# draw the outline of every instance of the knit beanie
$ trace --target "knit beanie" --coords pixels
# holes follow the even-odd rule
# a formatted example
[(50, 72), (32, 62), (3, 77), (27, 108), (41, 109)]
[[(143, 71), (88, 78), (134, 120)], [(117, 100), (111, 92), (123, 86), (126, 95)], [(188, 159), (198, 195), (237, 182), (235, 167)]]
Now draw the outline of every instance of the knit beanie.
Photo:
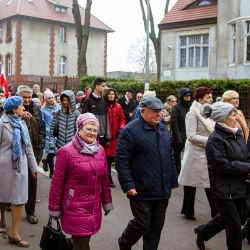
[(23, 103), (23, 98), (19, 96), (12, 96), (8, 98), (5, 101), (3, 106), (4, 110), (9, 111), (10, 111), (17, 108), (17, 107)]
[(93, 122), (97, 124), (98, 128), (99, 127), (99, 123), (95, 115), (91, 113), (88, 112), (80, 115), (79, 115), (76, 121), (76, 123), (77, 129), (81, 129), (85, 124), (89, 122)]
[(202, 108), (201, 112), (203, 116), (208, 117), (209, 117), (215, 121), (217, 122), (221, 122), (223, 123), (227, 118), (231, 111), (235, 108), (232, 104), (223, 102), (216, 102), (212, 104), (213, 105), (207, 104), (203, 105)]
[(44, 98), (45, 100), (49, 98), (54, 97), (54, 95), (52, 91), (48, 90), (47, 89), (44, 93)]

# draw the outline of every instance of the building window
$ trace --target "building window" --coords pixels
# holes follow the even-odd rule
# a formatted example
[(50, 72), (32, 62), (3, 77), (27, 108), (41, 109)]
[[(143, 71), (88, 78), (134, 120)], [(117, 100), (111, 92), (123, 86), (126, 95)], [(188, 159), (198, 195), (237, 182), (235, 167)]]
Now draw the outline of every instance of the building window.
[(236, 24), (232, 24), (231, 29), (232, 36), (230, 37), (232, 37), (231, 40), (231, 62), (229, 63), (233, 64), (235, 63), (236, 55), (236, 32), (237, 32), (236, 28)]
[(67, 13), (67, 7), (61, 6), (59, 6), (55, 5), (54, 8), (55, 11), (58, 12), (63, 13)]
[(246, 24), (246, 61), (248, 61), (249, 63), (250, 59), (250, 21), (247, 21)]
[(6, 57), (6, 71), (7, 75), (12, 75), (12, 57), (9, 53)]
[(10, 43), (12, 40), (12, 34), (11, 21), (8, 21), (7, 24), (6, 33), (6, 37), (5, 41), (6, 43)]
[(3, 26), (4, 25), (0, 24), (0, 43), (4, 42), (3, 41)]
[(213, 1), (205, 0), (201, 1), (196, 5), (199, 6), (205, 6), (210, 5), (214, 2)]
[(207, 68), (208, 66), (209, 52), (209, 34), (203, 34), (201, 35), (180, 36), (180, 56), (179, 67), (182, 68)]
[(0, 64), (3, 64), (3, 58), (1, 54), (0, 57)]
[(59, 65), (59, 75), (61, 76), (65, 76), (66, 74), (66, 62), (67, 58), (65, 56), (61, 56), (60, 58)]
[(62, 42), (66, 42), (66, 27), (64, 26), (60, 26), (60, 41)]

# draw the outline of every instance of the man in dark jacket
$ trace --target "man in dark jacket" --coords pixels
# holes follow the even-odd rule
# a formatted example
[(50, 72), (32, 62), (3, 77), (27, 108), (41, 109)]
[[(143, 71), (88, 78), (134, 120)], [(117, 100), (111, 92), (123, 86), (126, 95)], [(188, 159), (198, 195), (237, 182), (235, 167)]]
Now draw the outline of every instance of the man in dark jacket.
[(136, 106), (136, 104), (133, 99), (134, 91), (132, 90), (127, 90), (125, 95), (119, 98), (117, 102), (120, 104), (123, 110), (126, 120), (126, 124), (132, 120), (132, 118), (133, 112)]
[(171, 114), (170, 122), (172, 133), (172, 146), (173, 146), (175, 162), (176, 162), (177, 174), (179, 175), (181, 167), (181, 153), (185, 146), (186, 136), (185, 118), (187, 113), (189, 110), (191, 102), (191, 90), (187, 88), (181, 88), (179, 92), (179, 100), (177, 104), (172, 107)]
[[(20, 85), (17, 90), (17, 94), (23, 98), (23, 104), (25, 108), (22, 117), (25, 121), (28, 128), (32, 146), (36, 160), (38, 165), (42, 158), (44, 146), (45, 146), (45, 139), (44, 141), (45, 134), (45, 130), (41, 112), (39, 107), (34, 104), (32, 100), (32, 90), (26, 85)], [(37, 178), (33, 176), (29, 169), (28, 182), (29, 180), (28, 187), (29, 185), (28, 194), (28, 200), (26, 204), (25, 203), (25, 208), (27, 216), (26, 217), (29, 223), (33, 224), (37, 224), (38, 220), (34, 213), (35, 209), (37, 189)]]
[(93, 84), (94, 86), (94, 91), (90, 93), (88, 97), (84, 103), (83, 104), (82, 112), (83, 114), (87, 112), (93, 113), (95, 115), (99, 122), (99, 128), (98, 137), (97, 137), (100, 144), (104, 147), (105, 147), (106, 141), (111, 139), (110, 132), (110, 128), (107, 111), (106, 104), (106, 103), (103, 97), (103, 94), (105, 90), (106, 86), (106, 82), (105, 80), (101, 78), (96, 78)]
[(164, 125), (160, 122), (161, 116), (161, 112), (164, 107), (163, 103), (156, 97), (149, 96), (142, 99), (141, 104), (141, 117), (132, 121), (123, 129), (117, 143), (116, 160), (116, 167), (120, 184), (123, 190), (127, 195), (130, 201), (131, 208), (134, 218), (128, 224), (122, 235), (118, 240), (119, 244), (120, 250), (130, 250), (133, 245), (143, 236), (143, 250), (156, 250), (160, 240), (161, 231), (163, 227), (165, 219), (165, 214), (171, 193), (171, 189), (178, 186), (176, 171), (170, 140), (170, 134)]

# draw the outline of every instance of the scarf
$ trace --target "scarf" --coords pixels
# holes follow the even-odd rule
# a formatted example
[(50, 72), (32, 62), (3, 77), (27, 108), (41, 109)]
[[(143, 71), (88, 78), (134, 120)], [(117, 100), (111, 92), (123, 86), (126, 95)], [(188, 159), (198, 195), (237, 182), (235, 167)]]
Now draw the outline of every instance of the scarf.
[(10, 123), (13, 129), (13, 140), (12, 147), (13, 145), (12, 152), (12, 157), (14, 164), (13, 163), (13, 168), (20, 172), (20, 160), (22, 152), (22, 147), (25, 151), (27, 147), (29, 142), (29, 135), (27, 130), (22, 123), (21, 117), (13, 115), (9, 115), (8, 113), (7, 117), (8, 116)]
[(237, 127), (233, 128), (229, 127), (224, 123), (220, 122), (217, 123), (228, 131), (234, 134), (234, 135), (238, 132), (239, 128)]
[(94, 155), (95, 154), (98, 152), (99, 152), (99, 146), (96, 140), (91, 144), (86, 143), (82, 137), (81, 137), (77, 132), (72, 141), (73, 145), (78, 152), (82, 154)]

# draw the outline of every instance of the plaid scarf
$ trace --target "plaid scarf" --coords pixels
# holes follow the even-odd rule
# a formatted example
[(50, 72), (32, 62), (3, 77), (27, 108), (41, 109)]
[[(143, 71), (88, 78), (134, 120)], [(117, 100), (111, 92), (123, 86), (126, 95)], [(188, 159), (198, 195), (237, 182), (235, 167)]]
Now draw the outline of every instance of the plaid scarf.
[(99, 152), (99, 145), (96, 140), (91, 144), (86, 143), (82, 137), (81, 137), (77, 132), (72, 141), (73, 145), (78, 152), (82, 154), (94, 155), (95, 154), (98, 152)]

